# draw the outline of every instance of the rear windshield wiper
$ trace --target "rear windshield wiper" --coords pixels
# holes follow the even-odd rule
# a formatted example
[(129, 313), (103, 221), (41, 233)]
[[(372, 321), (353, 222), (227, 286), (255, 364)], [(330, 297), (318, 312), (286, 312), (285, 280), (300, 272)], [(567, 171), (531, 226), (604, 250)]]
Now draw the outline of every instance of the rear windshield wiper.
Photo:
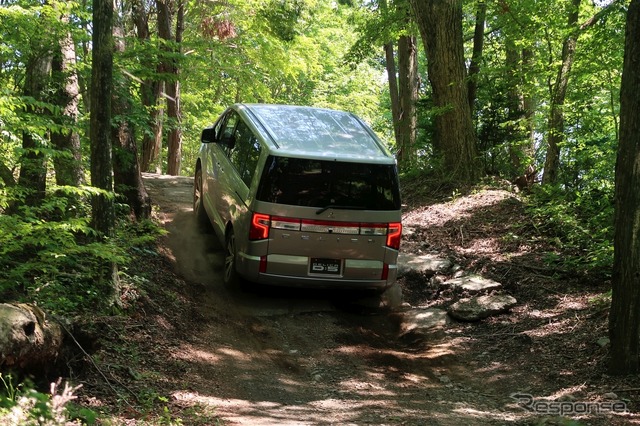
[(352, 210), (365, 210), (365, 207), (359, 206), (338, 205), (334, 204), (330, 204), (326, 206), (318, 209), (316, 212), (317, 215), (321, 214), (326, 211), (330, 209)]

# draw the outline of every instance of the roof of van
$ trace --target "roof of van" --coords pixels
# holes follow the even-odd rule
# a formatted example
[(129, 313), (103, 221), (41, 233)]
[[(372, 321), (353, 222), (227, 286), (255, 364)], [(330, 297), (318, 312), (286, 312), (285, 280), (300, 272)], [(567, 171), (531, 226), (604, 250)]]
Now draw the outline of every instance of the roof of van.
[(253, 122), (257, 129), (268, 138), (280, 155), (307, 156), (339, 160), (369, 161), (385, 163), (395, 162), (394, 157), (368, 126), (357, 116), (348, 112), (314, 107), (272, 104), (235, 104), (235, 108)]

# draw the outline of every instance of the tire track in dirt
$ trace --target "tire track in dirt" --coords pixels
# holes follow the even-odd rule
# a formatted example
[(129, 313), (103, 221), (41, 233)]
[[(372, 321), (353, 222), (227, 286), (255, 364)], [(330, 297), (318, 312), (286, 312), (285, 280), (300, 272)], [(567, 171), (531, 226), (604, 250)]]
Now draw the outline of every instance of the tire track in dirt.
[(457, 381), (472, 375), (459, 360), (463, 345), (459, 339), (448, 337), (419, 345), (398, 340), (396, 325), (387, 313), (352, 305), (345, 294), (275, 288), (244, 290), (225, 288), (222, 283), (222, 252), (213, 235), (203, 234), (196, 229), (191, 208), (192, 178), (146, 174), (145, 182), (155, 204), (159, 205), (158, 217), (166, 229), (166, 256), (171, 259), (177, 273), (189, 283), (195, 315), (184, 322), (191, 322), (193, 333), (187, 333), (169, 354), (181, 367), (183, 374), (172, 382), (170, 391), (177, 404), (186, 407), (208, 407), (227, 424), (288, 425), (361, 424), (448, 425), (471, 424), (503, 424), (518, 417), (498, 410), (505, 405), (504, 398), (482, 397), (483, 385), (473, 386)]

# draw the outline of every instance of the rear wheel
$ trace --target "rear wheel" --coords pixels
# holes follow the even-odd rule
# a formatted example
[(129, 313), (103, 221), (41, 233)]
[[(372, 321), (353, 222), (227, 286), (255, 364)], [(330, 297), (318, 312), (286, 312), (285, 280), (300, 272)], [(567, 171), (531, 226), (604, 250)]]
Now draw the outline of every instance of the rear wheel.
[(194, 179), (193, 205), (193, 209), (197, 224), (200, 228), (204, 229), (210, 226), (210, 223), (206, 212), (204, 206), (203, 193), (202, 171), (199, 167), (196, 171)]
[(231, 228), (227, 234), (226, 238), (225, 249), (224, 269), (224, 273), (223, 280), (225, 285), (230, 286), (235, 286), (239, 285), (240, 278), (236, 271), (236, 244), (234, 232)]

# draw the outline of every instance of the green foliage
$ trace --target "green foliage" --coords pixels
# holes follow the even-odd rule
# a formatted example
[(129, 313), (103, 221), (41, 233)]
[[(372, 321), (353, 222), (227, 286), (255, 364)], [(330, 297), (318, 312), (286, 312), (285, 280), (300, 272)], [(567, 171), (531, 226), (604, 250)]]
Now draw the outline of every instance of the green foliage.
[[(235, 102), (289, 103), (320, 106), (349, 110), (361, 116), (384, 136), (389, 132), (391, 122), (382, 118), (384, 113), (380, 100), (383, 84), (380, 78), (382, 71), (381, 64), (376, 61), (364, 61), (351, 67), (343, 59), (358, 36), (353, 29), (353, 18), (360, 13), (359, 9), (331, 2), (312, 0), (283, 1), (234, 0), (205, 8), (201, 3), (194, 5), (193, 15), (199, 17), (187, 23), (182, 50), (190, 53), (184, 57), (184, 66), (181, 74), (183, 119), (183, 174), (192, 174), (202, 128), (209, 126), (228, 105)], [(232, 27), (234, 32), (225, 31), (225, 37), (220, 37), (215, 29), (221, 27), (225, 29)]]
[[(88, 206), (69, 197), (70, 192), (88, 199), (94, 191), (64, 187), (50, 193), (40, 207), (20, 206), (20, 214), (0, 214), (0, 273), (0, 292), (5, 300), (26, 300), (35, 302), (44, 309), (55, 314), (76, 314), (109, 309), (114, 289), (113, 283), (105, 278), (105, 268), (112, 264), (127, 265), (129, 253), (134, 247), (142, 247), (153, 241), (160, 231), (158, 227), (149, 221), (138, 223), (121, 222), (113, 239), (97, 242), (95, 232), (89, 227)], [(86, 213), (69, 215), (69, 208)]]
[(268, 22), (269, 27), (274, 35), (285, 42), (292, 42), (299, 33), (298, 27), (300, 26), (300, 21), (305, 8), (305, 4), (304, 0), (271, 0), (262, 6), (259, 12)]
[(16, 384), (13, 377), (9, 375), (4, 376), (0, 373), (0, 380), (4, 388), (0, 388), (0, 424), (15, 426), (63, 426), (84, 424), (89, 425), (95, 424), (97, 417), (96, 413), (89, 409), (75, 406), (71, 401), (75, 398), (74, 393), (78, 388), (73, 388), (66, 384), (59, 390), (60, 383), (52, 383), (50, 394), (42, 393), (34, 389), (32, 385), (27, 381)]
[(547, 237), (549, 242), (555, 242), (556, 247), (564, 253), (573, 253), (568, 257), (560, 258), (552, 253), (548, 254), (548, 260), (561, 264), (569, 269), (586, 270), (598, 270), (607, 276), (610, 272), (613, 261), (613, 212), (614, 208), (612, 187), (604, 188), (591, 187), (580, 191), (569, 192), (559, 187), (545, 186), (536, 188), (528, 199), (528, 211), (537, 230)]

